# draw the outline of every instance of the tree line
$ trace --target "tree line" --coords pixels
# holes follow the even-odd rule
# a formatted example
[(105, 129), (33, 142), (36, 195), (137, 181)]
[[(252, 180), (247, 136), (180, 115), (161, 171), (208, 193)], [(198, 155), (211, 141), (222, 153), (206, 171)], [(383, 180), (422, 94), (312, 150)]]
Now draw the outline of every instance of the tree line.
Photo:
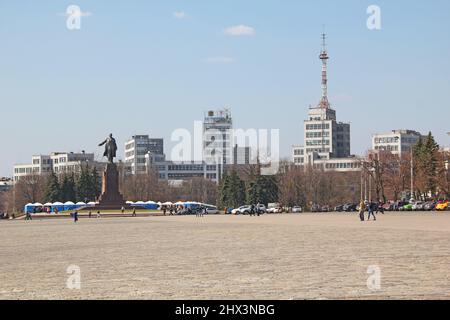
[(373, 193), (373, 199), (386, 202), (388, 200), (399, 200), (406, 195), (417, 200), (438, 199), (450, 199), (450, 174), (449, 167), (450, 153), (442, 150), (436, 142), (432, 134), (430, 132), (426, 137), (420, 139), (410, 152), (405, 152), (401, 154), (396, 154), (386, 151), (369, 152), (363, 162), (363, 175), (372, 182), (372, 187), (370, 191)]
[[(196, 201), (216, 205), (222, 208), (235, 208), (246, 204), (267, 203), (277, 203), (291, 207), (297, 205), (308, 208), (314, 204), (333, 206), (350, 202), (357, 203), (363, 198), (375, 201), (401, 200), (411, 188), (411, 179), (413, 183), (413, 197), (418, 200), (450, 198), (450, 173), (449, 169), (450, 153), (442, 151), (431, 134), (420, 140), (409, 153), (397, 154), (381, 150), (369, 152), (361, 161), (361, 170), (356, 172), (345, 172), (325, 171), (321, 168), (309, 166), (297, 166), (288, 161), (281, 162), (279, 173), (273, 176), (262, 176), (259, 165), (239, 166), (231, 166), (225, 171), (219, 184), (201, 177), (196, 177), (174, 184), (166, 180), (160, 180), (158, 172), (154, 169), (142, 174), (128, 176), (119, 165), (121, 191), (126, 199), (132, 201)], [(101, 193), (101, 180), (96, 168), (83, 167), (79, 173), (59, 175), (52, 173), (48, 175), (31, 175), (20, 179), (11, 191), (0, 193), (0, 210), (10, 212), (15, 204), (16, 211), (21, 211), (25, 204), (38, 202), (95, 201)]]

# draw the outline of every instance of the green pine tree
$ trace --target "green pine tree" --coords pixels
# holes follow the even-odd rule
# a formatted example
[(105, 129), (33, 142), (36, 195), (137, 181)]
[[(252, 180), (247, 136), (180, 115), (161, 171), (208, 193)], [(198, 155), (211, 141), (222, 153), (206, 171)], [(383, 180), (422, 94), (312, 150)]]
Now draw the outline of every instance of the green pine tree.
[(58, 178), (54, 172), (52, 171), (49, 177), (49, 179), (46, 188), (44, 197), (44, 201), (47, 202), (53, 203), (59, 201), (61, 201), (61, 190)]
[(73, 174), (71, 175), (65, 175), (62, 182), (61, 187), (61, 193), (62, 201), (64, 202), (71, 201), (75, 202), (77, 200), (76, 197), (76, 188), (74, 175)]
[(77, 196), (78, 200), (85, 202), (85, 201), (89, 201), (91, 197), (92, 181), (89, 168), (88, 166), (84, 166), (81, 168), (81, 172), (76, 182), (76, 188)]
[(99, 197), (101, 193), (102, 183), (101, 178), (95, 166), (92, 170), (92, 171), (90, 179), (91, 186), (90, 191), (90, 201), (94, 201)]

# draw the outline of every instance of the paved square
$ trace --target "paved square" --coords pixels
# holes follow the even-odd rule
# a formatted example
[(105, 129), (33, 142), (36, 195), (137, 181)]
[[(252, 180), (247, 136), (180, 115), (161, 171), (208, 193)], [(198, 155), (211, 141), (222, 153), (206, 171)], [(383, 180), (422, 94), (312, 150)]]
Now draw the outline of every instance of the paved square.
[[(69, 219), (56, 220), (0, 222), (0, 299), (303, 299), (362, 298), (389, 299), (393, 298), (450, 299), (450, 213), (380, 214), (377, 222), (360, 222), (356, 214), (294, 215), (267, 215), (260, 217), (229, 216), (181, 217), (82, 219), (76, 225)], [(66, 288), (67, 269), (71, 264), (81, 268), (81, 290), (70, 290)], [(378, 266), (381, 270), (381, 291), (370, 291), (367, 286), (368, 266)]]

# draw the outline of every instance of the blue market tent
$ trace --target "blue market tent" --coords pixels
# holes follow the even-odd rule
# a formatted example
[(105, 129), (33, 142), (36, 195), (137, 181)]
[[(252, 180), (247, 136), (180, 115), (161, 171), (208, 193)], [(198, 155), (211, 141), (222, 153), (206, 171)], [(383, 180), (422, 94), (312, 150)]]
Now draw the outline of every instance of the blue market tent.
[(75, 209), (77, 208), (75, 204), (73, 202), (69, 201), (65, 203), (64, 204), (64, 211), (76, 210)]
[(83, 202), (77, 202), (75, 205), (77, 210), (78, 209), (83, 208), (87, 206), (87, 204)]
[(141, 201), (137, 201), (139, 202), (134, 202), (136, 203), (130, 205), (133, 207), (140, 207), (145, 208), (145, 204), (146, 206), (145, 202)]
[(35, 207), (33, 204), (29, 203), (26, 206), (25, 204), (24, 211), (26, 213), (33, 213), (33, 211)]
[(156, 202), (150, 201), (149, 201), (145, 203), (144, 208), (151, 210), (155, 210), (159, 208), (159, 206)]
[(60, 202), (56, 202), (52, 204), (52, 212), (55, 212), (56, 209), (58, 212), (64, 211), (64, 204)]

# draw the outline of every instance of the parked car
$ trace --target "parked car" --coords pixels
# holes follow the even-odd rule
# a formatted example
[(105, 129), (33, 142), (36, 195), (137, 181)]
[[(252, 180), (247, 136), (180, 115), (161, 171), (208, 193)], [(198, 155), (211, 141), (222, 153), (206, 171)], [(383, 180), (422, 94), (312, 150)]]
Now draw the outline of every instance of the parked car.
[(279, 213), (283, 213), (283, 208), (281, 207), (275, 207), (267, 209), (267, 213), (271, 213), (274, 214)]
[(420, 211), (424, 210), (424, 205), (426, 204), (422, 201), (418, 201), (413, 204), (412, 209), (414, 211)]
[(357, 211), (358, 204), (352, 203), (348, 203), (344, 205), (343, 210), (346, 212), (353, 212)]
[(267, 213), (267, 209), (265, 205), (263, 204), (259, 204), (258, 206), (257, 204), (257, 209), (258, 209), (260, 213)]
[(328, 205), (324, 205), (326, 206), (322, 206), (320, 212), (331, 212), (332, 210), (332, 208)]
[(443, 211), (447, 210), (447, 209), (449, 206), (449, 202), (447, 201), (443, 201), (439, 203), (438, 203), (435, 208), (436, 211)]
[(339, 205), (335, 207), (334, 210), (336, 212), (343, 212), (344, 210), (344, 206), (346, 205)]
[(399, 208), (399, 211), (412, 211), (413, 209), (413, 203), (408, 203)]
[(208, 214), (218, 214), (219, 212), (218, 208), (215, 206), (209, 205), (205, 205), (206, 210)]
[(236, 209), (232, 210), (231, 214), (238, 215), (244, 214), (242, 215), (250, 214), (251, 210), (251, 206), (247, 205), (246, 206), (242, 206)]
[(294, 206), (292, 209), (292, 213), (302, 213), (303, 211), (302, 207), (300, 206)]
[(435, 208), (437, 204), (437, 202), (433, 201), (428, 201), (430, 202), (426, 202), (423, 207), (423, 210), (427, 211), (431, 211), (435, 210)]

